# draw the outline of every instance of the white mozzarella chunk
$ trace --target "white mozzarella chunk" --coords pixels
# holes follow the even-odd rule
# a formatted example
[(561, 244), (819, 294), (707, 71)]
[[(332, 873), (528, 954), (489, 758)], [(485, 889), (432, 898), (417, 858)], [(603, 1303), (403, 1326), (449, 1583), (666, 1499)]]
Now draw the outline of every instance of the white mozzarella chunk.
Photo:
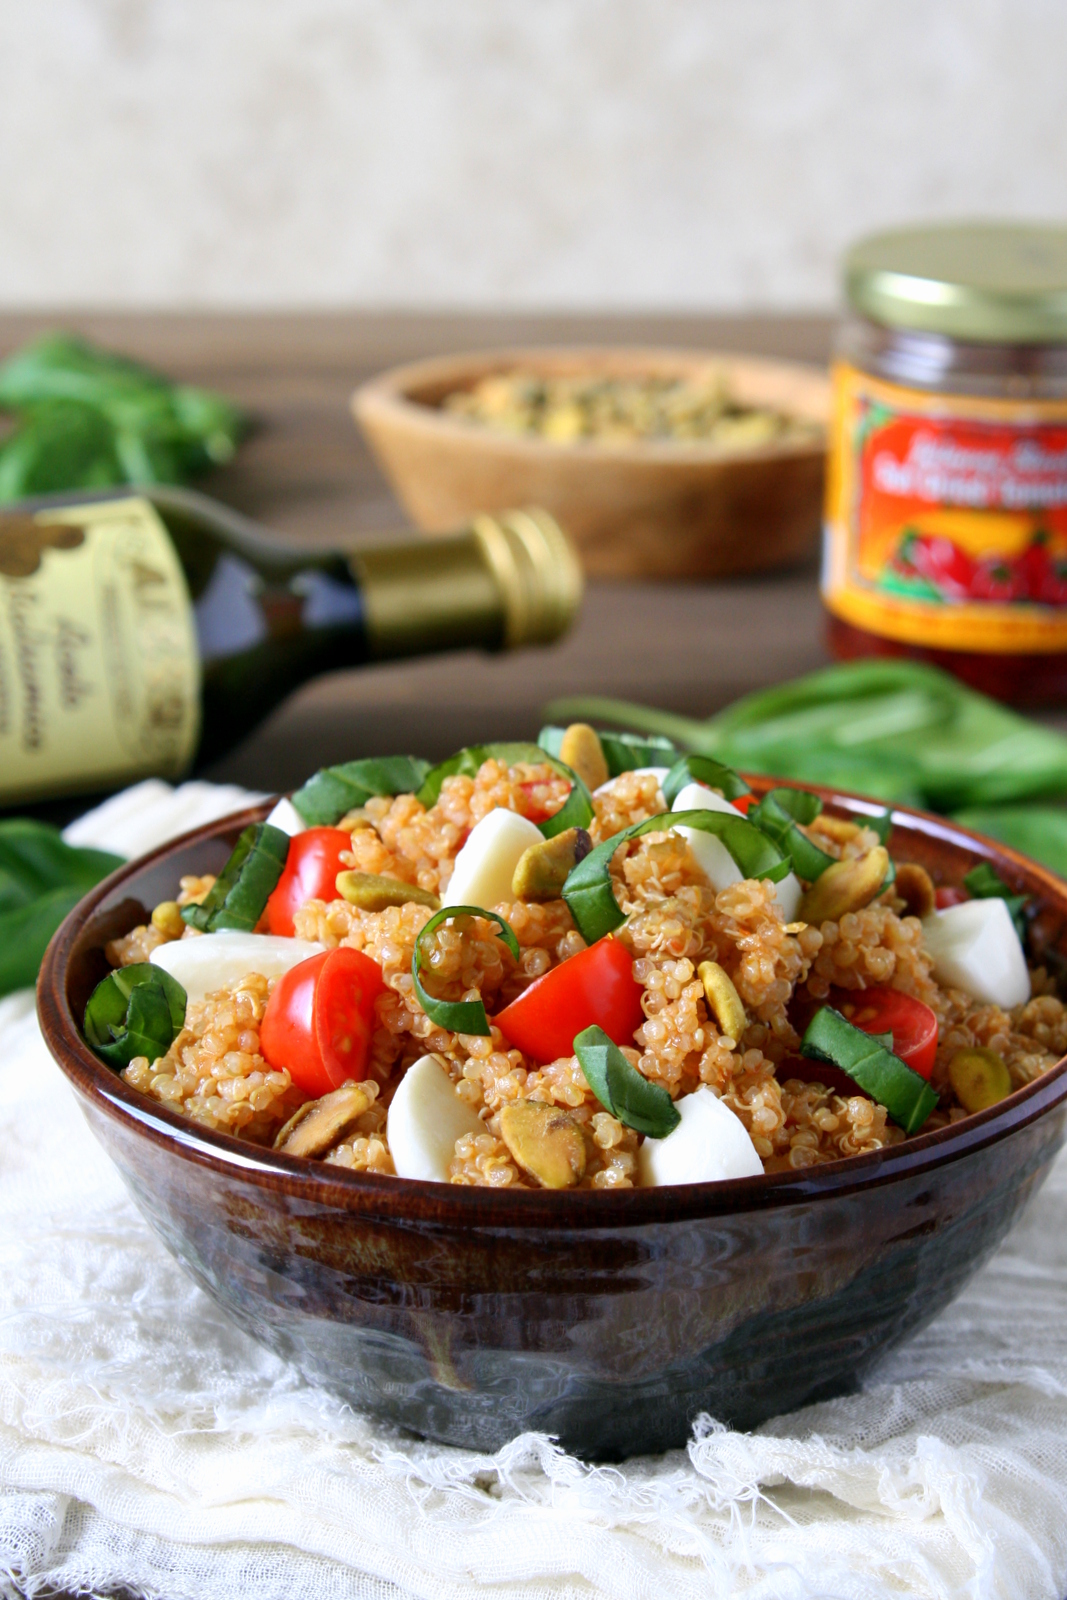
[(997, 898), (971, 900), (934, 913), (922, 922), (926, 946), (933, 959), (936, 976), (946, 986), (962, 989), (981, 1003), (994, 1004), (1008, 1010), (1029, 1000), (1032, 990), (1024, 953), (1005, 901)]
[(669, 767), (649, 766), (635, 769), (630, 773), (620, 774), (608, 780), (594, 791), (594, 795), (598, 797), (607, 794), (620, 779), (621, 777), (633, 775), (655, 775), (661, 790), (670, 769)]
[(677, 1101), (676, 1107), (681, 1117), (679, 1125), (664, 1139), (646, 1138), (640, 1148), (638, 1161), (641, 1186), (659, 1186), (720, 1181), (763, 1174), (762, 1163), (742, 1122), (706, 1085)]
[(308, 824), (303, 820), (290, 799), (282, 797), (277, 802), (266, 819), (267, 823), (281, 830), (292, 837), (307, 830)]
[(229, 930), (194, 937), (184, 938), (161, 945), (151, 952), (150, 961), (168, 972), (183, 986), (190, 1001), (203, 999), (208, 993), (231, 985), (252, 972), (275, 979), (301, 962), (321, 952), (325, 947), (317, 942)]
[[(713, 836), (689, 827), (680, 827), (677, 831), (685, 837), (701, 869), (717, 892), (743, 880), (743, 874), (723, 843)], [(722, 812), (736, 817), (741, 815), (737, 808), (715, 791), (694, 781), (684, 786), (673, 803), (672, 811), (707, 810)], [(795, 920), (802, 894), (800, 883), (791, 871), (785, 878), (775, 885), (775, 897), (784, 921), (788, 923)]]
[(401, 1177), (426, 1181), (447, 1182), (456, 1140), (467, 1134), (479, 1134), (485, 1131), (484, 1125), (469, 1105), (458, 1097), (448, 1075), (434, 1056), (424, 1055), (413, 1063), (400, 1082), (388, 1109), (386, 1136), (397, 1174)]
[(453, 874), (442, 899), (442, 905), (474, 905), (489, 909), (513, 898), (511, 886), (515, 868), (520, 858), (531, 845), (543, 843), (543, 835), (531, 821), (505, 808), (495, 808), (476, 824), (456, 858)]

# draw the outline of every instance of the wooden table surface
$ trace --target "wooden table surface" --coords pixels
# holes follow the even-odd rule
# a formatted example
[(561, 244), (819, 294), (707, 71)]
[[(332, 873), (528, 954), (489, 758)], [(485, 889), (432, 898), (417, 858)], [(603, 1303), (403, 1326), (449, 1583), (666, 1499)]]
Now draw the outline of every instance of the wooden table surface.
[[(293, 787), (322, 762), (402, 749), (438, 758), (473, 740), (536, 735), (545, 701), (569, 693), (611, 694), (697, 715), (708, 715), (746, 691), (811, 669), (824, 661), (814, 556), (804, 567), (768, 577), (731, 582), (638, 584), (600, 582), (589, 586), (580, 618), (568, 638), (550, 649), (493, 657), (470, 653), (335, 674), (300, 690), (255, 734), (210, 773), (266, 790)], [(279, 315), (78, 314), (0, 317), (0, 356), (47, 327), (62, 326), (154, 364), (176, 377), (216, 388), (254, 411), (261, 425), (233, 462), (199, 487), (267, 524), (309, 541), (339, 544), (404, 524), (404, 518), (352, 421), (347, 405), (352, 389), (368, 375), (401, 360), (497, 345), (571, 343), (629, 343), (743, 352), (825, 363), (833, 325), (827, 317), (631, 317), (330, 313)]]

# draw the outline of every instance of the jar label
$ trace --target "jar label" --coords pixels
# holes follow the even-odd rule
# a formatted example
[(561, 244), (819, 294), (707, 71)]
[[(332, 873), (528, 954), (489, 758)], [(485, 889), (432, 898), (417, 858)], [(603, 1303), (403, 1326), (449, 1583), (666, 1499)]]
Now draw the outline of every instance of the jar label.
[(148, 501), (133, 497), (31, 512), (0, 510), (0, 802), (7, 804), (45, 794), (117, 784), (148, 774), (177, 777), (193, 759), (199, 734), (199, 667), (192, 608), (181, 565), (160, 516)]
[(843, 363), (835, 367), (822, 582), (824, 603), (837, 617), (880, 636), (932, 648), (1019, 654), (1067, 651), (1067, 403), (993, 400), (938, 394), (886, 383)]

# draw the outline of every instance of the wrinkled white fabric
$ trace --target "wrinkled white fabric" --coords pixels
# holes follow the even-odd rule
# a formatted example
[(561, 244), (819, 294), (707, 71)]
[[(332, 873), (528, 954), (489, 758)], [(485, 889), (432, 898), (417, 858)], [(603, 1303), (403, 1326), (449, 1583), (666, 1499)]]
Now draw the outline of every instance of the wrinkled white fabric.
[(692, 1600), (741, 1595), (757, 1600), (881, 1600), (885, 1595), (1064, 1600), (1067, 1576), (1067, 1157), (1000, 1253), (944, 1315), (884, 1364), (863, 1393), (803, 1410), (743, 1436), (704, 1421), (686, 1450), (603, 1469), (581, 1465), (540, 1435), (523, 1436), (492, 1457), (423, 1443), (361, 1418), (249, 1340), (182, 1273), (140, 1218), (42, 1043), (27, 995), (0, 1002), (0, 1576), (32, 1593), (53, 1586), (194, 1600), (468, 1600), (473, 1595), (530, 1600)]

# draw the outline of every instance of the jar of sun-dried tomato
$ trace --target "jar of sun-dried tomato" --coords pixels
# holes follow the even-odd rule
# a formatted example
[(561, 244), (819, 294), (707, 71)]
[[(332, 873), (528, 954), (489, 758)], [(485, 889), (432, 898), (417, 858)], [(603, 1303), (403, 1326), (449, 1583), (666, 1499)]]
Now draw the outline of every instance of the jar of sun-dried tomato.
[(937, 663), (986, 692), (1016, 704), (1067, 703), (1067, 227), (1014, 224), (959, 224), (895, 231), (863, 240), (847, 256), (844, 279), (852, 314), (841, 332), (835, 364), (822, 584), (831, 647), (837, 656), (906, 655)]

